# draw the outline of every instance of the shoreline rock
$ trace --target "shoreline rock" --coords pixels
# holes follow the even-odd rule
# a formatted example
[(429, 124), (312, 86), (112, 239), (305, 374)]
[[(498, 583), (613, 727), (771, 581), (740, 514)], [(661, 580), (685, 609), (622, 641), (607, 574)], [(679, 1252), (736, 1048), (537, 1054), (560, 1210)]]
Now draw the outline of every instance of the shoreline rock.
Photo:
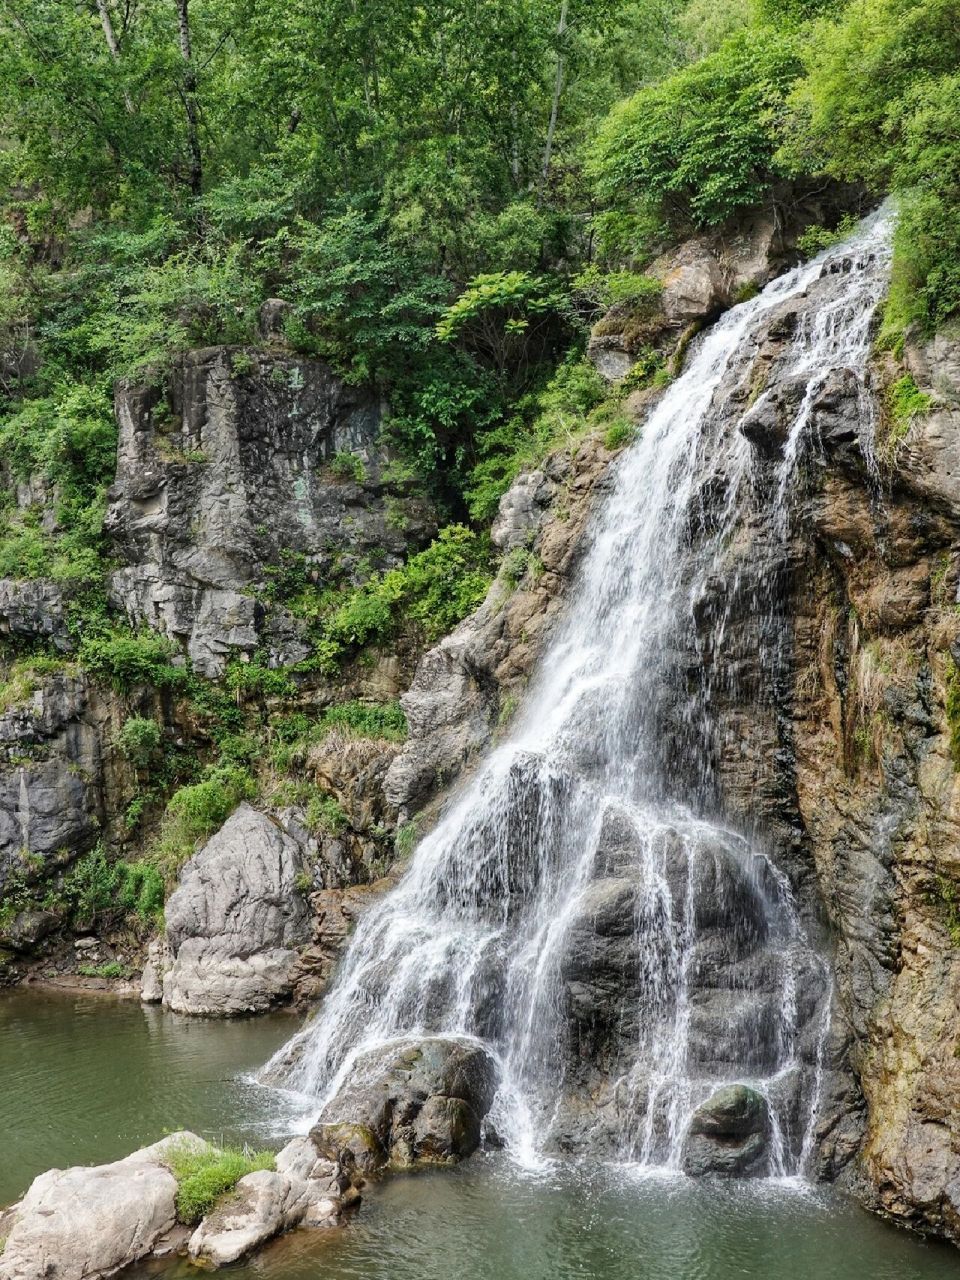
[(193, 1230), (178, 1220), (176, 1205), (178, 1185), (170, 1166), (172, 1153), (186, 1147), (204, 1149), (210, 1145), (193, 1133), (183, 1130), (111, 1164), (48, 1171), (36, 1178), (21, 1201), (0, 1213), (0, 1236), (7, 1239), (0, 1256), (0, 1280), (99, 1280), (140, 1261), (179, 1251), (209, 1270), (235, 1262), (280, 1233), (300, 1226), (323, 1229), (337, 1224), (346, 1209), (360, 1202), (359, 1191), (338, 1165), (322, 1158), (310, 1138), (295, 1138), (278, 1153), (275, 1171), (262, 1170), (246, 1175), (214, 1205)]

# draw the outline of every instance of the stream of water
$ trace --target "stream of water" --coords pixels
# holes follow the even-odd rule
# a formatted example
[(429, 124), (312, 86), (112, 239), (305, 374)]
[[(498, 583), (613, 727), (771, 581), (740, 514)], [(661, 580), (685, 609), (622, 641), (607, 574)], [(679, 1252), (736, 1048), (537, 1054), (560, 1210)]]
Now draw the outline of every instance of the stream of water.
[[(533, 1168), (556, 1146), (601, 1150), (647, 1169), (678, 1170), (691, 1111), (724, 1081), (748, 1083), (767, 1099), (771, 1130), (768, 1171), (773, 1176), (804, 1174), (810, 1161), (832, 992), (829, 968), (803, 926), (787, 877), (771, 858), (761, 834), (747, 838), (724, 820), (711, 778), (709, 689), (678, 692), (678, 652), (699, 604), (726, 577), (729, 599), (737, 594), (728, 552), (753, 495), (754, 452), (724, 400), (724, 376), (771, 312), (794, 299), (799, 309), (776, 380), (803, 386), (775, 476), (774, 501), (756, 513), (775, 549), (788, 532), (790, 486), (810, 428), (811, 407), (830, 375), (842, 369), (864, 381), (871, 320), (888, 278), (890, 219), (883, 212), (867, 222), (850, 242), (775, 280), (758, 297), (729, 311), (706, 334), (616, 466), (611, 491), (596, 514), (568, 606), (508, 740), (491, 752), (438, 827), (421, 843), (399, 887), (364, 917), (318, 1015), (271, 1061), (263, 1075), (328, 1107), (363, 1055), (398, 1040), (436, 1035), (478, 1038), (497, 1056), (501, 1077), (493, 1121), (515, 1160)], [(581, 954), (592, 946), (589, 922), (618, 913), (632, 939), (605, 968), (606, 985), (583, 1015)], [(594, 1119), (574, 1134), (563, 1103), (586, 1092), (578, 1070), (589, 1019), (616, 1027), (593, 1052), (607, 1078)], [(772, 602), (757, 596), (757, 648), (779, 643), (776, 626), (761, 623)], [(805, 293), (820, 280), (817, 301), (804, 308)], [(764, 671), (776, 658), (763, 650), (758, 661)]]

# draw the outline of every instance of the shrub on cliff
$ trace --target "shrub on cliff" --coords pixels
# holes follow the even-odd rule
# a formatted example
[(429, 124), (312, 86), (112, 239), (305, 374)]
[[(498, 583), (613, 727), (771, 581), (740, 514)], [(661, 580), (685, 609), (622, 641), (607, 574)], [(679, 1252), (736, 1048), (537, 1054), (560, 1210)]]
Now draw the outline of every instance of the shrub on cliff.
[(778, 174), (776, 122), (787, 94), (802, 70), (798, 40), (792, 33), (761, 26), (731, 37), (715, 52), (618, 104), (601, 126), (587, 158), (597, 194), (605, 205), (617, 207), (631, 201), (649, 205), (676, 230), (719, 224), (743, 207), (759, 203)]
[(234, 808), (243, 800), (253, 799), (256, 793), (256, 785), (248, 772), (235, 764), (226, 763), (208, 769), (205, 776), (198, 782), (180, 788), (170, 797), (162, 822), (160, 837), (145, 859), (158, 869), (168, 884), (173, 882), (181, 866), (193, 853), (199, 843), (205, 840), (221, 827)]
[(960, 21), (955, 0), (853, 0), (834, 21), (824, 19), (813, 26), (803, 45), (804, 74), (793, 90), (779, 162), (795, 172), (824, 172), (839, 178), (864, 181), (875, 192), (894, 190), (901, 194), (893, 277), (885, 327), (892, 340), (913, 320), (932, 330), (960, 310), (960, 80)]

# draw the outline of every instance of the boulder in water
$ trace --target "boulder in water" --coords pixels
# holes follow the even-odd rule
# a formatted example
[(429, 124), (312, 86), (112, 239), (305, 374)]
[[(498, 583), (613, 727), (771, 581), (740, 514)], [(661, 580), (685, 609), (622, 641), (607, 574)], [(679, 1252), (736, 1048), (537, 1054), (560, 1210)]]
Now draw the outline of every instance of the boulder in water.
[(761, 1176), (768, 1171), (768, 1146), (771, 1126), (769, 1110), (765, 1099), (755, 1090), (741, 1084), (731, 1084), (721, 1088), (696, 1110), (689, 1126), (683, 1149), (683, 1166), (686, 1173), (693, 1176), (712, 1174), (731, 1176)]
[(22, 1201), (0, 1216), (0, 1235), (6, 1235), (6, 1244), (0, 1257), (0, 1280), (41, 1280), (54, 1275), (59, 1280), (91, 1280), (108, 1275), (156, 1251), (176, 1228), (176, 1179), (166, 1164), (169, 1148), (202, 1143), (194, 1134), (179, 1132), (112, 1164), (49, 1171), (36, 1178)]
[(404, 1167), (417, 1163), (452, 1162), (470, 1155), (479, 1147), (482, 1120), (491, 1105), (498, 1081), (494, 1060), (477, 1042), (438, 1038), (393, 1043), (360, 1056), (346, 1084), (325, 1108), (311, 1135), (321, 1155), (345, 1165), (354, 1165), (364, 1172), (373, 1172), (388, 1164)]
[(206, 1215), (191, 1237), (188, 1246), (189, 1257), (205, 1266), (216, 1268), (235, 1262), (283, 1231), (299, 1225), (332, 1226), (339, 1219), (341, 1204), (335, 1179), (308, 1181), (276, 1171), (260, 1170), (240, 1178), (234, 1191)]

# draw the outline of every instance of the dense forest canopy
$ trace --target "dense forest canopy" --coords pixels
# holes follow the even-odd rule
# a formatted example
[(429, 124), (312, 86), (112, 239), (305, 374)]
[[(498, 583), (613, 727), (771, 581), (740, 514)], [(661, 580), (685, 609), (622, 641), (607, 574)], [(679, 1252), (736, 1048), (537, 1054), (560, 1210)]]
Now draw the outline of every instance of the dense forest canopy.
[(869, 197), (897, 191), (902, 206), (894, 284), (883, 333), (894, 347), (910, 323), (933, 331), (960, 311), (960, 3), (952, 0), (492, 0), (424, 4), (406, 0), (0, 0), (0, 183), (5, 193), (0, 235), (0, 447), (22, 475), (40, 469), (57, 481), (63, 512), (57, 541), (11, 514), (0, 542), (0, 576), (47, 573), (88, 586), (100, 575), (100, 524), (113, 444), (111, 387), (123, 375), (159, 377), (172, 353), (187, 346), (252, 340), (258, 305), (269, 296), (292, 303), (287, 339), (357, 381), (375, 380), (389, 396), (391, 442), (452, 517), (484, 524), (519, 464), (548, 439), (559, 415), (587, 413), (599, 395), (595, 376), (579, 360), (586, 329), (605, 304), (643, 289), (639, 272), (660, 249), (699, 228), (724, 226), (740, 212), (833, 178), (862, 184)]

